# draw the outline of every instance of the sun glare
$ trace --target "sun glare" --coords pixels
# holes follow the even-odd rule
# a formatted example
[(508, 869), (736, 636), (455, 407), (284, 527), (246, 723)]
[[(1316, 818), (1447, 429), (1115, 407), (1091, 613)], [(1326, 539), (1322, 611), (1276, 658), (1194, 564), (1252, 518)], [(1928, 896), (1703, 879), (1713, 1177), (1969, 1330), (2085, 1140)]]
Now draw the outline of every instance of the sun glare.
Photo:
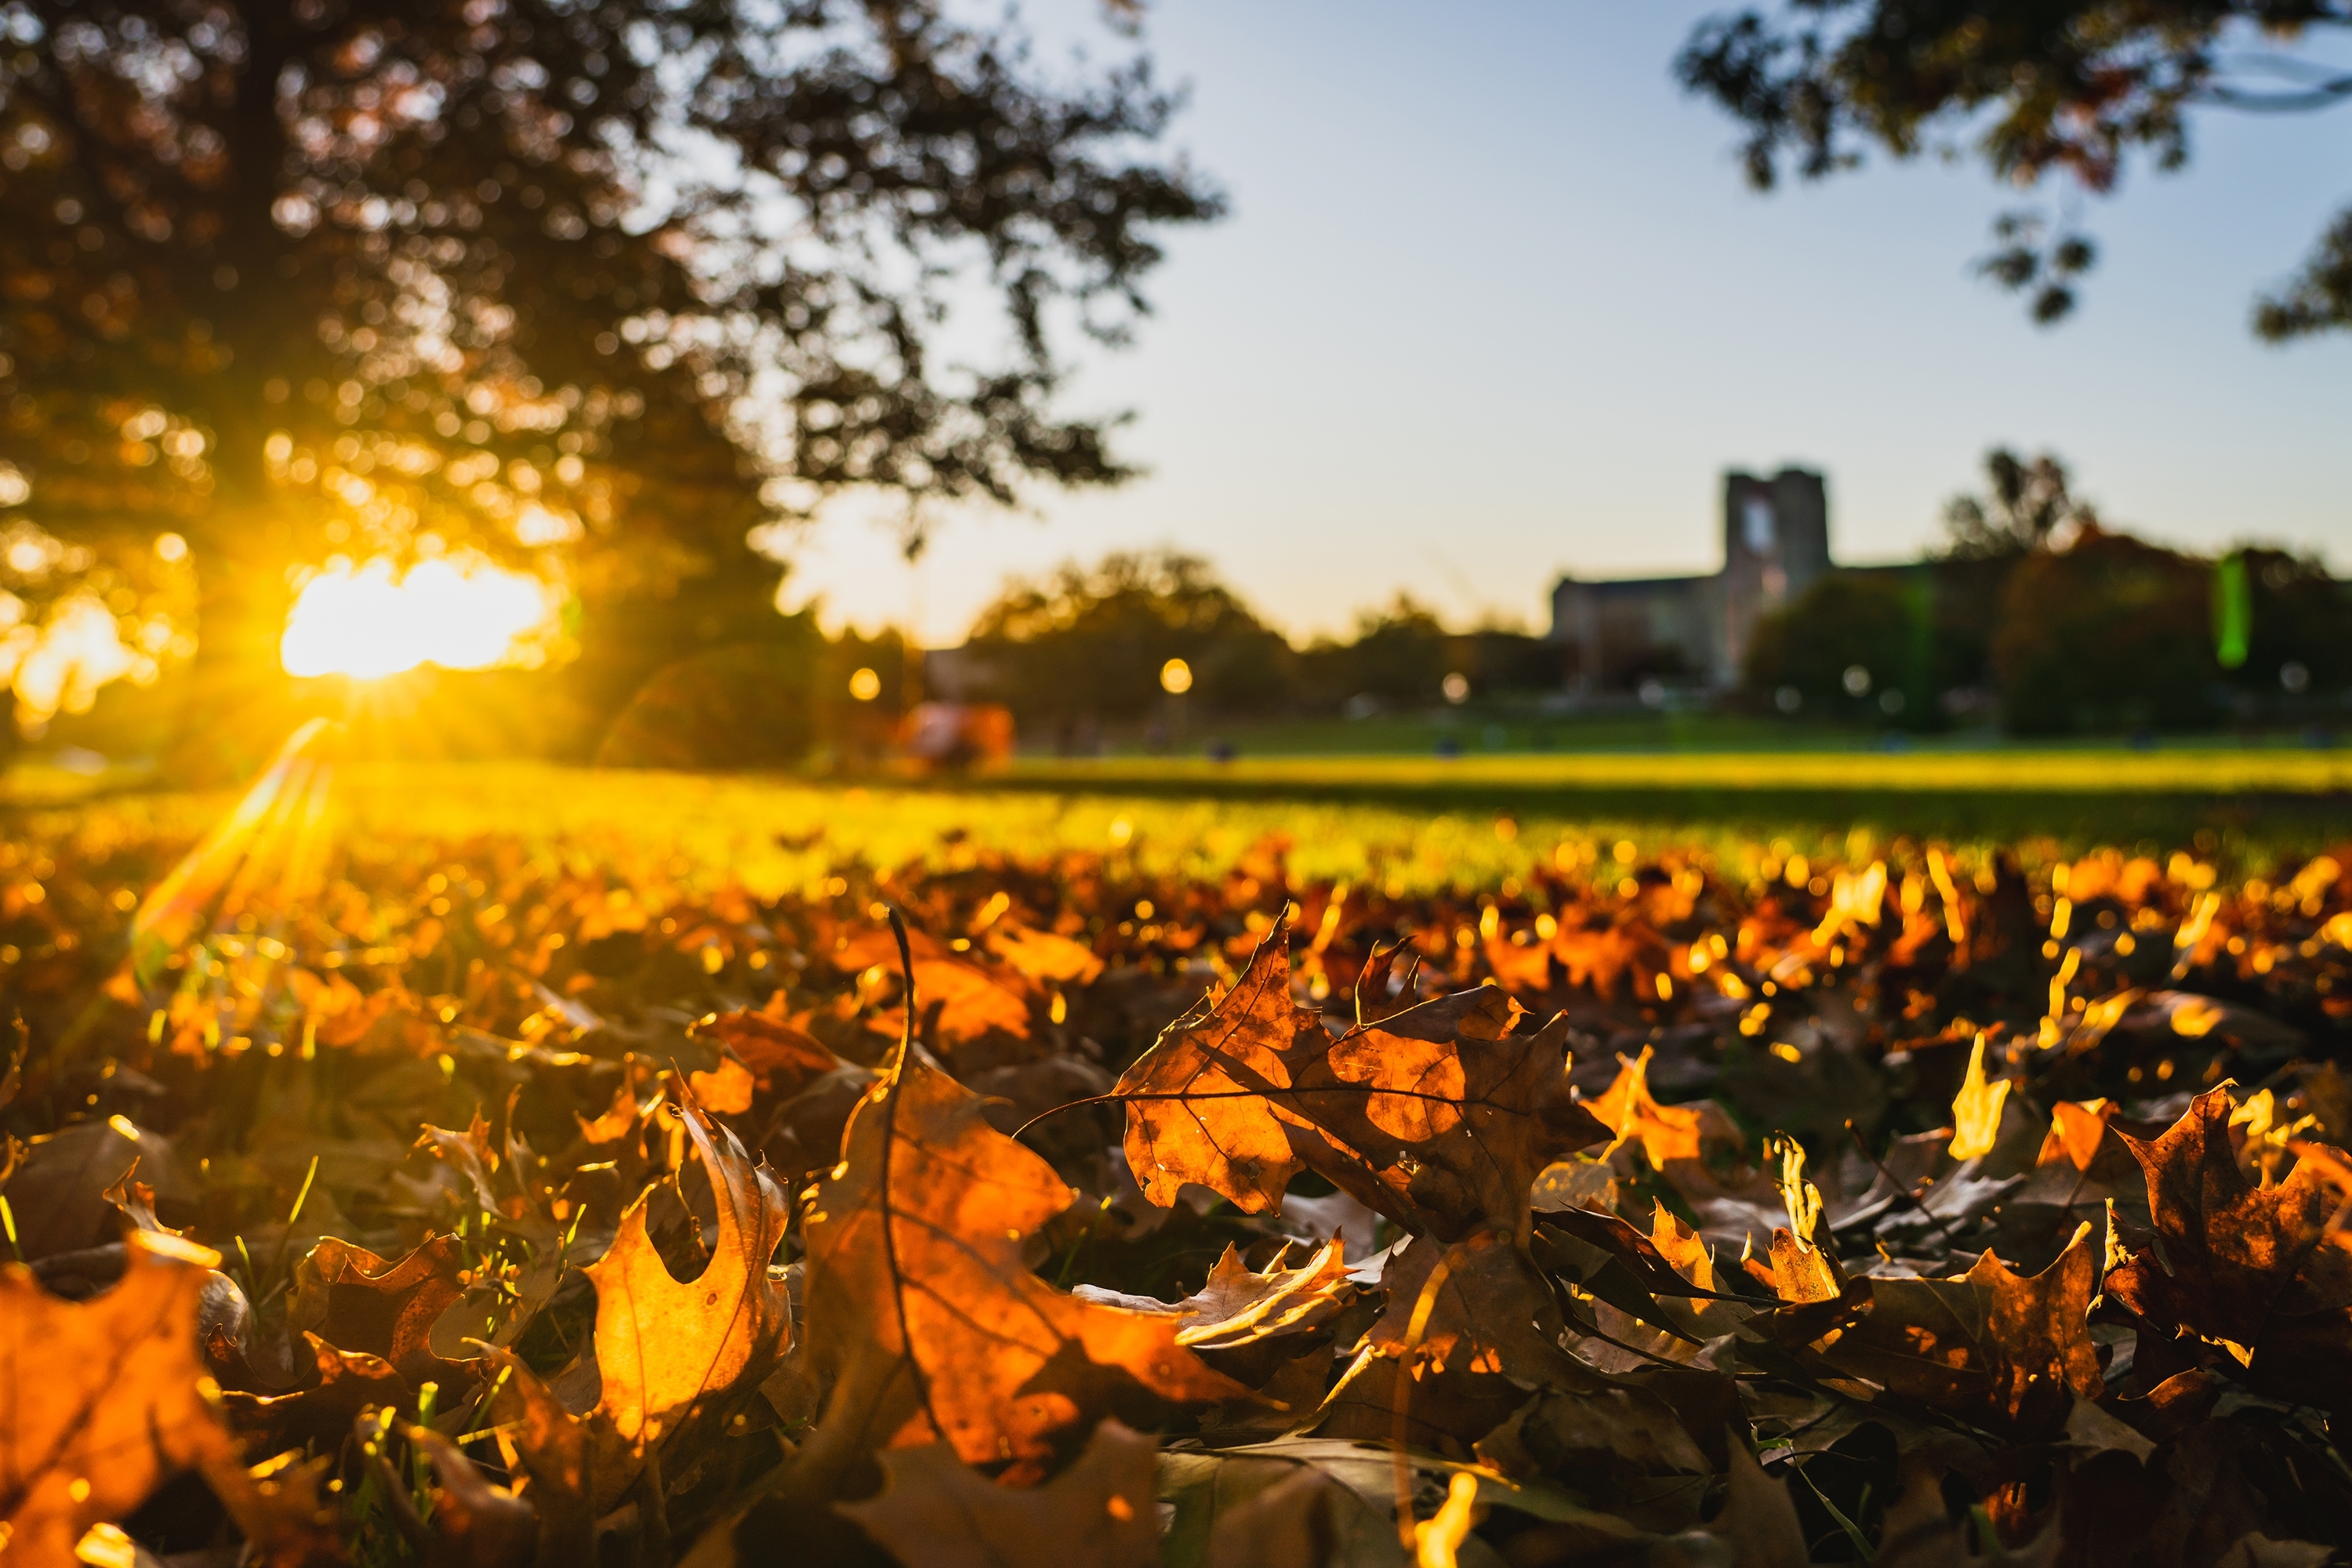
[(485, 562), (425, 561), (400, 574), (388, 560), (378, 559), (356, 567), (341, 563), (312, 577), (300, 591), (281, 639), (280, 659), (287, 671), (300, 678), (340, 674), (362, 679), (388, 677), (429, 663), (449, 669), (478, 669), (524, 662), (554, 621), (560, 600), (550, 584)]

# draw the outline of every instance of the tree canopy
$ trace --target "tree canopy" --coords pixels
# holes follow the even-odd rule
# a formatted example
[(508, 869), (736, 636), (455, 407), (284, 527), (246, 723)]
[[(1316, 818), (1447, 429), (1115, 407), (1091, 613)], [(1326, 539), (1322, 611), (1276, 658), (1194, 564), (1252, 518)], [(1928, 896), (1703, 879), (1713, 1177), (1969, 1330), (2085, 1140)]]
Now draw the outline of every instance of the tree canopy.
[(1952, 498), (1944, 508), (1945, 553), (1958, 559), (2005, 557), (2047, 549), (2083, 528), (2097, 526), (2094, 508), (2072, 494), (2065, 465), (2048, 452), (2029, 460), (2005, 448), (1995, 448), (1984, 458), (1988, 487), (1982, 495), (1962, 493)]
[[(2352, 26), (2347, 0), (2000, 0), (1958, 6), (1943, 0), (1789, 0), (1773, 14), (1759, 6), (1710, 18), (1695, 30), (1676, 63), (1681, 80), (1742, 122), (1745, 171), (1757, 188), (1770, 188), (1788, 166), (1810, 180), (1857, 166), (1870, 145), (1902, 159), (1974, 140), (1973, 153), (1997, 177), (2028, 188), (2052, 178), (2093, 195), (2112, 194), (2135, 153), (2168, 172), (2189, 163), (2191, 113), (2209, 107), (2279, 114), (2321, 110), (2352, 98), (2352, 75), (2292, 51), (2298, 39)], [(2074, 308), (2080, 279), (2096, 261), (2096, 246), (2065, 214), (2022, 208), (2002, 216), (1979, 269), (2003, 286), (2027, 294), (2036, 321), (2055, 321)], [(2255, 307), (2254, 330), (2273, 341), (2352, 327), (2352, 208), (2328, 226), (2300, 272)]]
[(1070, 417), (1054, 405), (1069, 350), (1086, 336), (1116, 343), (1139, 311), (1164, 226), (1213, 217), (1220, 198), (1181, 163), (1149, 155), (1177, 106), (1143, 58), (1049, 71), (1014, 26), (975, 27), (936, 1), (726, 0), (7, 0), (0, 5), (0, 460), (29, 488), (26, 513), (68, 540), (170, 523), (193, 543), (208, 635), (274, 636), (291, 562), (469, 552), (562, 570), (590, 605), (664, 597), (684, 583), (759, 607), (775, 581), (745, 536), (850, 486), (898, 495), (912, 539), (935, 499), (1013, 500), (1029, 481), (1103, 485), (1126, 476), (1101, 418)]

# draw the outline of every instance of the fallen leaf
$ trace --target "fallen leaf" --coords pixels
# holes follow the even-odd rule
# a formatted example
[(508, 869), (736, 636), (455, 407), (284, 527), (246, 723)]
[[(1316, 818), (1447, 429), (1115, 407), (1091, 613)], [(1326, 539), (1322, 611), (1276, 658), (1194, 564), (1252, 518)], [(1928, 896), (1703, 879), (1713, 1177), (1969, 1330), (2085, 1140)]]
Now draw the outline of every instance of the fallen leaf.
[(1103, 972), (1103, 960), (1089, 948), (1063, 936), (1002, 921), (989, 930), (985, 944), (988, 950), (1032, 980), (1081, 985), (1092, 984)]
[(1068, 1207), (1075, 1195), (1041, 1158), (988, 1125), (982, 1101), (919, 1056), (905, 1057), (856, 1109), (845, 1135), (842, 1163), (812, 1189), (804, 1225), (807, 1350), (812, 1363), (834, 1386), (814, 1442), (902, 1447), (945, 1440), (967, 1464), (1011, 1461), (1034, 1475), (1046, 1459), (1054, 1434), (1097, 1415), (1120, 1384), (1132, 1382), (1174, 1402), (1246, 1398), (1246, 1392), (1180, 1347), (1170, 1318), (1095, 1305), (1054, 1289), (1030, 1272), (1022, 1254), (1026, 1237)]
[(437, 1381), (447, 1394), (474, 1377), (470, 1363), (447, 1361), (434, 1353), (428, 1342), (432, 1328), (448, 1308), (465, 1294), (463, 1246), (456, 1237), (444, 1236), (427, 1239), (396, 1262), (387, 1261), (363, 1247), (332, 1237), (322, 1240), (296, 1265), (289, 1289), (285, 1318), (290, 1333), (312, 1332), (341, 1352), (372, 1354), (387, 1363), (413, 1386)]
[(1403, 1225), (1451, 1240), (1484, 1225), (1503, 1224), (1525, 1244), (1534, 1176), (1553, 1159), (1607, 1135), (1568, 1089), (1563, 1018), (1536, 1035), (1510, 1035), (1520, 1010), (1498, 989), (1486, 987), (1416, 1005), (1332, 1039), (1318, 1016), (1290, 1003), (1287, 925), (1276, 924), (1230, 993), (1176, 1021), (1122, 1076), (1115, 1091), (1128, 1107), (1127, 1157), (1151, 1203), (1166, 1207), (1188, 1180), (1213, 1190), (1253, 1215), (1276, 1210), (1291, 1178), (1307, 1168)]
[[(1559, 1343), (1562, 1325), (1552, 1290), (1540, 1271), (1507, 1237), (1489, 1231), (1448, 1246), (1430, 1237), (1417, 1237), (1389, 1264), (1381, 1281), (1390, 1297), (1386, 1310), (1367, 1332), (1366, 1342), (1378, 1354), (1450, 1371), (1509, 1375), (1536, 1384), (1549, 1381), (1587, 1384)], [(1442, 1264), (1446, 1271), (1433, 1291), (1431, 1282)]]
[(2083, 1226), (2058, 1259), (2039, 1274), (2021, 1278), (1988, 1250), (1965, 1276), (1940, 1279), (1876, 1279), (1856, 1281), (1855, 1291), (1867, 1294), (1867, 1305), (1822, 1352), (1823, 1361), (1842, 1374), (1871, 1381), (1895, 1394), (1980, 1426), (2036, 1436), (2063, 1419), (2074, 1397), (2088, 1400), (2105, 1392), (2100, 1363), (2088, 1331), (2087, 1312), (2098, 1285), (2098, 1257), (2089, 1226)]
[(2341, 1412), (2352, 1409), (2352, 1251), (2321, 1245), (2339, 1205), (2321, 1161), (2304, 1159), (2276, 1186), (2262, 1186), (2241, 1167), (2231, 1133), (2231, 1099), (2223, 1086), (2199, 1095), (2172, 1127), (2151, 1141), (2122, 1135), (2144, 1169), (2158, 1247), (2141, 1251), (2107, 1274), (2105, 1295), (2161, 1331), (2189, 1332), (2241, 1348), (2248, 1383), (2260, 1391)]
[(790, 1216), (788, 1204), (763, 1167), (755, 1166), (731, 1132), (691, 1106), (668, 1112), (680, 1121), (709, 1181), (718, 1213), (708, 1263), (695, 1280), (678, 1280), (656, 1248), (646, 1227), (648, 1194), (640, 1195), (625, 1213), (610, 1249), (585, 1271), (598, 1293), (593, 1343), (604, 1386), (598, 1410), (631, 1452), (670, 1438), (704, 1402), (728, 1394), (755, 1390), (782, 1354), (790, 1339), (790, 1300), (779, 1270), (769, 1266)]
[(1738, 1133), (1718, 1109), (1710, 1104), (1666, 1107), (1656, 1100), (1648, 1087), (1648, 1070), (1654, 1057), (1654, 1048), (1645, 1046), (1634, 1059), (1620, 1058), (1620, 1071), (1608, 1089), (1587, 1104), (1593, 1117), (1608, 1129), (1616, 1145), (1638, 1144), (1654, 1169), (1664, 1170), (1671, 1161), (1700, 1161), (1708, 1143), (1738, 1143)]
[[(930, 1020), (939, 1046), (950, 1051), (999, 1032), (1025, 1041), (1031, 1035), (1029, 984), (1017, 969), (988, 967), (923, 933), (910, 933), (913, 977), (920, 1016)], [(888, 931), (872, 931), (852, 937), (832, 957), (835, 965), (852, 973), (882, 965), (896, 973), (898, 963), (894, 939)], [(897, 1035), (903, 1031), (903, 1009), (896, 1006), (875, 1011), (867, 1025), (876, 1033)]]
[(1209, 1536), (1204, 1568), (1323, 1568), (1330, 1562), (1338, 1536), (1337, 1511), (1344, 1497), (1337, 1483), (1316, 1468), (1300, 1468), (1271, 1486), (1217, 1513)]
[(714, 1115), (736, 1115), (751, 1110), (758, 1083), (749, 1068), (731, 1056), (722, 1055), (715, 1068), (708, 1071), (693, 1071), (688, 1075), (689, 1089), (696, 1104)]
[(1955, 1131), (1948, 1152), (1955, 1161), (1973, 1160), (1990, 1152), (1998, 1140), (2002, 1110), (2011, 1086), (2008, 1079), (1988, 1083), (1984, 1070), (1985, 1039), (1982, 1034), (1977, 1035), (1965, 1079), (1952, 1106)]
[(1079, 1299), (1130, 1310), (1166, 1315), (1180, 1322), (1175, 1342), (1192, 1349), (1233, 1349), (1278, 1336), (1305, 1332), (1328, 1321), (1353, 1296), (1341, 1241), (1336, 1238), (1316, 1251), (1303, 1266), (1286, 1269), (1279, 1255), (1263, 1270), (1252, 1270), (1230, 1243), (1200, 1291), (1173, 1304), (1081, 1285), (1073, 1291)]
[(807, 1014), (793, 1015), (786, 1009), (784, 993), (778, 992), (762, 1009), (740, 1009), (710, 1015), (699, 1020), (689, 1033), (719, 1041), (748, 1069), (761, 1089), (783, 1096), (793, 1094), (809, 1082), (842, 1065), (838, 1058), (806, 1030)]
[(39, 1564), (72, 1563), (77, 1544), (92, 1525), (125, 1518), (170, 1476), (194, 1466), (234, 1462), (234, 1451), (205, 1394), (208, 1384), (197, 1335), (198, 1308), (207, 1277), (220, 1256), (167, 1233), (136, 1231), (126, 1239), (127, 1267), (120, 1282), (88, 1301), (69, 1302), (51, 1296), (21, 1264), (0, 1265), (0, 1523), (11, 1559)]
[(1046, 1482), (1030, 1489), (998, 1485), (971, 1469), (945, 1442), (892, 1450), (880, 1458), (888, 1480), (879, 1496), (836, 1506), (909, 1568), (1034, 1568), (1049, 1563), (1062, 1568), (1153, 1568), (1160, 1561), (1160, 1529), (1154, 1497), (1156, 1441), (1110, 1420), (1101, 1421), (1076, 1462)]

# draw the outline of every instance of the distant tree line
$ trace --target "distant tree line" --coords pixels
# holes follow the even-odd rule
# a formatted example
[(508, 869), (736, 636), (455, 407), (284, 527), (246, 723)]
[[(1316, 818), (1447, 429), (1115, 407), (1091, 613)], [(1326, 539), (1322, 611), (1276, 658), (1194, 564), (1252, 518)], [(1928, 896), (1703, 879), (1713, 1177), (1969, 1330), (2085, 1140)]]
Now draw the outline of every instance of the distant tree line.
[(2064, 467), (2047, 454), (2030, 462), (1998, 450), (1987, 458), (1987, 489), (1947, 506), (1943, 549), (1916, 566), (1837, 571), (1762, 621), (1749, 647), (1744, 677), (1748, 700), (1768, 710), (1930, 731), (1997, 714), (2011, 731), (2026, 734), (2198, 729), (2235, 719), (2306, 716), (2339, 704), (2352, 683), (2352, 600), (2317, 561), (2252, 545), (2218, 561), (2184, 553), (2108, 527), (2071, 491)]
[(1192, 680), (1186, 699), (1205, 713), (1226, 715), (1425, 708), (1447, 701), (1447, 678), (1457, 677), (1456, 694), (1556, 689), (1562, 682), (1562, 650), (1527, 630), (1494, 625), (1450, 633), (1433, 611), (1402, 592), (1386, 606), (1360, 613), (1351, 637), (1319, 637), (1299, 648), (1263, 620), (1200, 558), (1173, 551), (1114, 553), (1091, 568), (1070, 563), (1037, 579), (1014, 579), (980, 616), (955, 665), (972, 693), (1011, 705), (1026, 731), (1080, 740), (1092, 728), (1147, 721), (1164, 710), (1161, 673), (1171, 659), (1183, 659)]

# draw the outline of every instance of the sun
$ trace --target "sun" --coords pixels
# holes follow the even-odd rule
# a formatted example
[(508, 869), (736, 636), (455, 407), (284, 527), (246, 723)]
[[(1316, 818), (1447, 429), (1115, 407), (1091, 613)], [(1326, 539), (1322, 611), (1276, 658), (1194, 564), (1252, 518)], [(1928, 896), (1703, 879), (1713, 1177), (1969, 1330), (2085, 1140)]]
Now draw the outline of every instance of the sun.
[(340, 560), (311, 577), (299, 592), (280, 641), (282, 668), (298, 678), (340, 675), (361, 679), (387, 678), (428, 663), (448, 669), (478, 669), (530, 661), (556, 621), (561, 603), (560, 592), (542, 579), (479, 559), (424, 561), (401, 573), (390, 560), (376, 558), (358, 566)]

